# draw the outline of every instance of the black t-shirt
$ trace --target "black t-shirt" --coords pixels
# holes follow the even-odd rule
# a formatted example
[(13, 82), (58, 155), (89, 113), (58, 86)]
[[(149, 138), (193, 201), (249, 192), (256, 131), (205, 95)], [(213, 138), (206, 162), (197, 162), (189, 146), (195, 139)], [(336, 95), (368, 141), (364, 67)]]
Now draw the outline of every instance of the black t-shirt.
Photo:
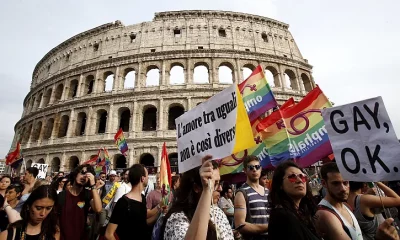
[(283, 239), (288, 240), (319, 240), (319, 238), (301, 221), (295, 216), (295, 214), (290, 211), (283, 208), (275, 208), (271, 210), (270, 215), (268, 229), (268, 240), (281, 240)]
[(146, 222), (147, 216), (146, 199), (142, 194), (142, 202), (130, 199), (124, 195), (117, 202), (114, 208), (110, 219), (110, 223), (117, 224), (116, 232), (120, 240), (131, 239), (133, 237), (136, 239), (149, 239), (148, 231), (148, 227)]
[(7, 229), (7, 227), (9, 223), (8, 217), (6, 212), (3, 210), (1, 210), (0, 213), (0, 232), (1, 232)]

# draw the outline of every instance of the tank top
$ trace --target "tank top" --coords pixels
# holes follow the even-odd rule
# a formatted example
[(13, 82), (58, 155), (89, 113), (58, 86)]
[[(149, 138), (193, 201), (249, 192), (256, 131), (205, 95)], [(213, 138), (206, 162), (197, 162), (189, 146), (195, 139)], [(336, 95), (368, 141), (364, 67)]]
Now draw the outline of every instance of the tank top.
[[(40, 234), (35, 235), (31, 235), (25, 234), (25, 240), (40, 240)], [(21, 234), (22, 230), (21, 227), (17, 227), (16, 229), (15, 236), (14, 240), (21, 240)], [(14, 233), (14, 229), (13, 228), (9, 228), (7, 229), (8, 231), (7, 236), (7, 240), (12, 240), (13, 238)]]
[(332, 206), (329, 202), (324, 199), (323, 198), (319, 204), (320, 205), (322, 205), (331, 209), (336, 212), (336, 213), (341, 219), (341, 220), (348, 229), (352, 240), (361, 240), (363, 239), (361, 230), (356, 218), (355, 217), (354, 215), (346, 205), (343, 205), (351, 217), (354, 224), (354, 226), (351, 225), (340, 213), (336, 208)]
[(377, 216), (375, 214), (372, 220), (370, 219), (366, 219), (362, 213), (361, 210), (360, 202), (361, 198), (358, 194), (355, 199), (354, 208), (354, 214), (357, 220), (362, 231), (363, 236), (364, 240), (373, 240), (375, 239), (375, 235), (379, 225)]

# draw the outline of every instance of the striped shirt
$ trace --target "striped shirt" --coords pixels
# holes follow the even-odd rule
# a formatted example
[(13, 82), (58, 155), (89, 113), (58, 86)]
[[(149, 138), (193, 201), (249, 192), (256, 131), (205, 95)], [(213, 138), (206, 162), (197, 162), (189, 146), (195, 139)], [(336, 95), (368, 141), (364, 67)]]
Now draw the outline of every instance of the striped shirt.
[[(252, 221), (253, 224), (268, 224), (269, 218), (268, 197), (269, 191), (266, 187), (264, 190), (264, 195), (261, 195), (246, 183), (245, 182), (241, 188), (242, 189), (246, 192), (248, 203)], [(267, 236), (267, 233), (262, 234)]]

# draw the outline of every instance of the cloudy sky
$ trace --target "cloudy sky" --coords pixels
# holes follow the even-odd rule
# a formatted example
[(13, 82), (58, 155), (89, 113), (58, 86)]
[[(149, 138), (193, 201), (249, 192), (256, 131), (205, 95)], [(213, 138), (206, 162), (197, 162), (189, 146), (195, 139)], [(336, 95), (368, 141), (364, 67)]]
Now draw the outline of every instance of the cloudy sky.
[(185, 0), (150, 0), (142, 1), (132, 0), (128, 1), (114, 0), (79, 1), (65, 0), (61, 1), (47, 0), (6, 0), (1, 2), (0, 15), (0, 98), (0, 158), (7, 154), (14, 135), (14, 126), (21, 116), (23, 100), (29, 90), (32, 72), (37, 62), (51, 49), (73, 35), (108, 22), (120, 20), (126, 25), (152, 20), (154, 12), (192, 9), (240, 11), (264, 16), (288, 23), (291, 31), (304, 57), (314, 66), (313, 75), (316, 81), (330, 99), (338, 105), (377, 96), (382, 96), (397, 133), (400, 134), (400, 112), (398, 111), (396, 95), (400, 89), (400, 60), (399, 44), (400, 40), (400, 16), (398, 12), (400, 1), (355, 0), (351, 1), (340, 0), (332, 1), (310, 0), (281, 0), (277, 1), (261, 0), (203, 0), (199, 1)]

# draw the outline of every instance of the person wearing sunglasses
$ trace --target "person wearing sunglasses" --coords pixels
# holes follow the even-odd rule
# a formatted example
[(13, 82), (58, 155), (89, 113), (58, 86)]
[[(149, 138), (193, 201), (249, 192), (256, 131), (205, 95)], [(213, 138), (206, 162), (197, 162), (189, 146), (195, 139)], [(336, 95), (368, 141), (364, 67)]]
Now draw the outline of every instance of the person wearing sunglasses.
[(260, 160), (255, 156), (250, 155), (243, 158), (243, 170), (247, 176), (246, 183), (238, 190), (234, 200), (234, 216), (235, 230), (239, 231), (244, 239), (252, 239), (254, 240), (267, 239), (268, 233), (268, 220), (269, 216), (268, 199), (269, 190), (258, 183), (261, 175), (261, 170)]
[(271, 209), (269, 223), (268, 239), (272, 240), (277, 239), (316, 240), (320, 239), (317, 233), (313, 217), (315, 216), (317, 209), (316, 203), (314, 203), (310, 186), (308, 184), (308, 180), (307, 176), (299, 166), (292, 161), (285, 161), (276, 168), (273, 175), (271, 191), (269, 195), (269, 201)]

